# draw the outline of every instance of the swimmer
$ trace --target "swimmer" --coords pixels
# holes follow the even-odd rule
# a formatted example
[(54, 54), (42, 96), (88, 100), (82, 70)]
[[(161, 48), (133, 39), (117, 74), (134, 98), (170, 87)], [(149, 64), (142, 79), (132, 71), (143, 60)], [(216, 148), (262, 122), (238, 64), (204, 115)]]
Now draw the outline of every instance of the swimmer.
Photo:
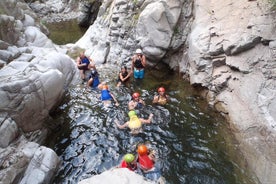
[(141, 132), (142, 132), (142, 125), (145, 124), (150, 124), (153, 117), (153, 113), (152, 115), (151, 113), (148, 119), (138, 118), (135, 111), (134, 110), (130, 110), (132, 111), (129, 111), (128, 115), (130, 119), (130, 120), (126, 122), (122, 125), (119, 124), (117, 120), (115, 120), (116, 125), (121, 129), (126, 128), (126, 127), (130, 128), (132, 134), (137, 134)]
[(145, 107), (145, 102), (140, 98), (140, 94), (137, 92), (136, 92), (132, 94), (132, 99), (128, 104), (129, 111), (130, 110), (139, 109), (143, 107), (144, 105)]
[(165, 88), (163, 87), (159, 87), (158, 90), (158, 94), (154, 96), (153, 102), (152, 103), (161, 105), (165, 105), (169, 100), (169, 98), (167, 94), (165, 92)]
[(108, 85), (104, 84), (100, 84), (98, 87), (100, 90), (101, 88), (101, 99), (104, 104), (104, 106), (108, 106), (110, 105), (112, 100), (116, 101), (115, 102), (115, 105), (118, 106), (119, 106), (119, 104), (115, 97), (108, 89)]
[(122, 161), (120, 165), (121, 168), (127, 168), (132, 171), (135, 171), (137, 169), (137, 165), (135, 156), (132, 154), (129, 153), (124, 156)]

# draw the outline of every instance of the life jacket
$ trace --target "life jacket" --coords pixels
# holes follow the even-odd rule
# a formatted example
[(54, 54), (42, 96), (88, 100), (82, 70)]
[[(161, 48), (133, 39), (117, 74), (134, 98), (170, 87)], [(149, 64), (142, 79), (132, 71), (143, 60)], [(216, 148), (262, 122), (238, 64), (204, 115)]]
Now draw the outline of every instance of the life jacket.
[(81, 64), (84, 64), (89, 65), (90, 63), (89, 59), (86, 57), (85, 57), (81, 59)]
[(109, 92), (109, 90), (105, 89), (101, 91), (101, 99), (102, 101), (107, 100), (111, 100), (112, 98), (112, 97)]
[(139, 59), (137, 56), (134, 62), (134, 67), (138, 69), (143, 69), (144, 67), (142, 63), (142, 59)]
[(151, 160), (147, 154), (143, 154), (145, 155), (138, 155), (138, 162), (140, 165), (141, 169), (145, 170), (149, 170), (153, 168), (154, 166), (154, 161)]
[(96, 78), (93, 78), (92, 87), (95, 88), (98, 86), (100, 82), (98, 77), (94, 77)]
[(134, 115), (130, 118), (128, 126), (130, 127), (128, 128), (135, 130), (136, 129), (140, 129), (142, 126), (142, 124), (138, 117), (135, 115)]
[(127, 164), (127, 163), (124, 159), (121, 164), (121, 168), (127, 168), (132, 171), (136, 170), (137, 169), (137, 165), (135, 164)]

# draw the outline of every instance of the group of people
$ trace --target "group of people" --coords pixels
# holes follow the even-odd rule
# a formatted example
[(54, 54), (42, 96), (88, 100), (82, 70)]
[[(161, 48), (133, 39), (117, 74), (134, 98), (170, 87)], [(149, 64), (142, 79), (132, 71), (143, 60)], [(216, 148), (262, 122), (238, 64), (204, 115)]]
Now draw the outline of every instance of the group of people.
[[(92, 59), (88, 57), (82, 52), (77, 59), (77, 66), (80, 71), (81, 78), (84, 82), (86, 80), (85, 73), (89, 69), (90, 73), (87, 80), (87, 87), (101, 90), (101, 101), (106, 105), (110, 105), (112, 100), (114, 100), (117, 107), (119, 104), (114, 95), (110, 92), (107, 83), (100, 83), (99, 76), (95, 64)], [(128, 111), (129, 120), (122, 124), (115, 120), (115, 123), (119, 129), (129, 128), (132, 135), (142, 132), (142, 124), (150, 124), (154, 115), (152, 114), (149, 115), (148, 119), (140, 118), (137, 115), (136, 111), (146, 105), (144, 101), (140, 98), (140, 94), (137, 92), (132, 93), (132, 98), (128, 105), (129, 113)], [(123, 158), (123, 160), (119, 167), (127, 168), (133, 171), (137, 169), (137, 168), (144, 172), (148, 172), (154, 168), (155, 159), (154, 152), (149, 150), (146, 145), (142, 144), (137, 147), (137, 157), (131, 153), (126, 154)], [(133, 57), (132, 58), (131, 69), (129, 72), (126, 66), (122, 66), (118, 76), (117, 82), (117, 87), (118, 87), (126, 83), (130, 78), (132, 74), (135, 79), (143, 79), (145, 74), (146, 58), (143, 54), (141, 49), (137, 49)], [(165, 92), (165, 87), (159, 87), (157, 91), (158, 93), (154, 95), (152, 103), (154, 104), (165, 105), (169, 101), (169, 97)]]
[(137, 155), (135, 156), (134, 154), (130, 153), (125, 154), (121, 163), (119, 167), (123, 168), (127, 168), (132, 171), (135, 171), (139, 169), (141, 171), (147, 173), (155, 169), (154, 167), (155, 161), (155, 154), (154, 150), (149, 150), (145, 144), (139, 144), (137, 150)]

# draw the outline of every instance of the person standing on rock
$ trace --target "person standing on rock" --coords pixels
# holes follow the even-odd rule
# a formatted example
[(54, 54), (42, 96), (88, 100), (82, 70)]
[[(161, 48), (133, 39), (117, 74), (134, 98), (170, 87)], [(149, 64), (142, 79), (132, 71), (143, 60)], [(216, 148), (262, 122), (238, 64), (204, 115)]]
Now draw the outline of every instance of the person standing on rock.
[(93, 64), (93, 60), (90, 58), (86, 56), (85, 56), (84, 52), (81, 52), (78, 58), (77, 59), (77, 66), (80, 71), (81, 78), (84, 82), (85, 80), (85, 71), (88, 70), (92, 69), (92, 68), (96, 69), (95, 65)]
[(141, 49), (137, 49), (133, 57), (132, 58), (132, 69), (131, 67), (133, 74), (134, 72), (134, 78), (137, 79), (143, 79), (144, 77), (145, 70), (146, 64), (146, 59), (145, 54), (144, 56)]

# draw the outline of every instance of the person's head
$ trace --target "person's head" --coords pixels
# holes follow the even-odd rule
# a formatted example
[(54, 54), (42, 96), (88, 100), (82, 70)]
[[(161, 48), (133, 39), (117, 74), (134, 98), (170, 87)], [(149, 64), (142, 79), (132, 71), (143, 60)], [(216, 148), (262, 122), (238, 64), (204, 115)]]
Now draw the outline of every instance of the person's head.
[(134, 160), (135, 162), (135, 156), (133, 154), (127, 153), (129, 154), (126, 154), (123, 158), (126, 163), (131, 164)]
[(139, 144), (137, 151), (139, 155), (144, 155), (148, 153), (148, 149), (147, 149), (146, 145), (142, 144), (140, 146)]
[(134, 116), (136, 116), (136, 112), (133, 110), (131, 110), (131, 112), (130, 110), (128, 114), (129, 118), (130, 118)]
[(91, 77), (93, 77), (93, 78), (97, 76), (98, 74), (96, 70), (91, 70)]
[(82, 60), (85, 56), (84, 52), (81, 52), (79, 56)]
[(108, 85), (104, 84), (102, 87), (103, 90), (108, 90)]
[(127, 71), (127, 67), (126, 66), (122, 66), (121, 68), (121, 72), (123, 72), (123, 73)]
[(160, 87), (158, 88), (158, 92), (160, 95), (164, 95), (165, 91), (165, 88), (164, 87)]
[(133, 93), (132, 96), (133, 100), (138, 101), (140, 96), (141, 95), (137, 92)]
[(135, 54), (140, 55), (142, 55), (143, 54), (141, 49), (136, 49)]

